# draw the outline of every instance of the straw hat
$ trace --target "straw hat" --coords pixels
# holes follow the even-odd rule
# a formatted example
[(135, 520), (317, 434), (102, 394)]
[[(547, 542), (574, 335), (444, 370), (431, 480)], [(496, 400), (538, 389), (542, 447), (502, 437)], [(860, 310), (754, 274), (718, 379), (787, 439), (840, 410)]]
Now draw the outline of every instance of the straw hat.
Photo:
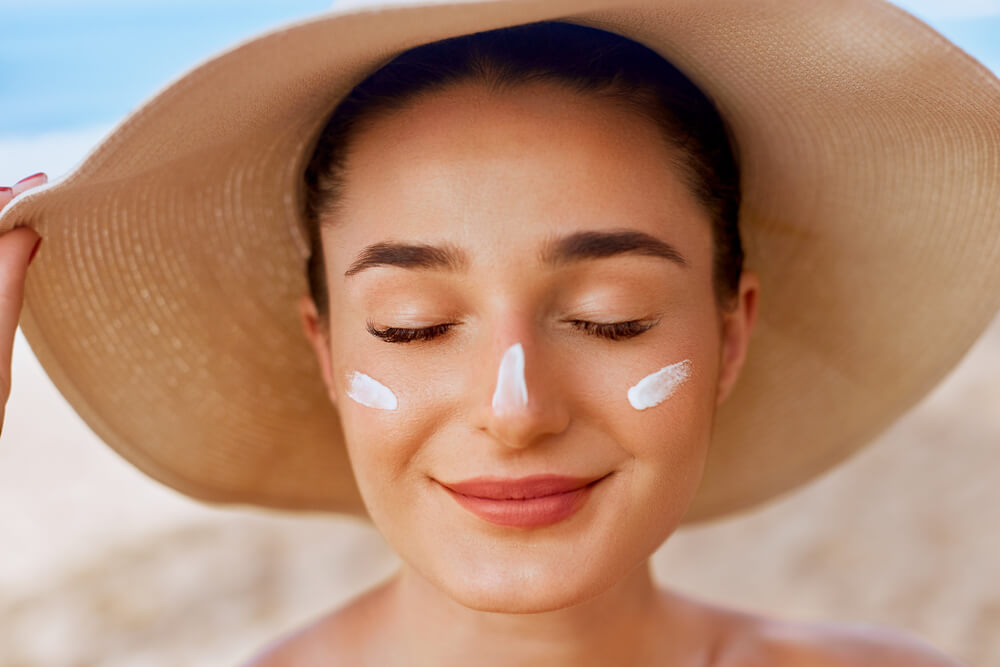
[(47, 240), (28, 275), (21, 324), (26, 339), (59, 390), (99, 437), (150, 476), (192, 497), (211, 502), (364, 514), (345, 451), (339, 423), (298, 318), (296, 300), (306, 292), (307, 238), (301, 223), (302, 175), (316, 136), (333, 106), (356, 84), (401, 50), (451, 36), (541, 20), (564, 20), (619, 33), (661, 52), (713, 98), (736, 132), (743, 177), (742, 230), (749, 264), (762, 278), (760, 314), (748, 361), (736, 390), (720, 410), (702, 487), (686, 520), (700, 520), (746, 508), (802, 484), (851, 455), (922, 397), (965, 353), (1000, 306), (1000, 82), (987, 69), (918, 19), (881, 0), (511, 0), (383, 5), (334, 10), (261, 34), (199, 64), (133, 111), (68, 175), (20, 195), (0, 216), (0, 233), (28, 224)]

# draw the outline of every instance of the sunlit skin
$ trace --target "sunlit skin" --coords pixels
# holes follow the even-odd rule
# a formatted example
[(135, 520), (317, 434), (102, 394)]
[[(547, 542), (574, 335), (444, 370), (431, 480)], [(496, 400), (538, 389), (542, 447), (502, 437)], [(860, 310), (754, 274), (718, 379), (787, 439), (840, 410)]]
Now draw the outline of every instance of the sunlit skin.
[[(333, 322), (324, 332), (308, 295), (299, 302), (303, 327), (315, 350), (331, 401), (338, 407), (355, 476), (372, 520), (404, 562), (395, 577), (285, 642), (303, 662), (276, 660), (268, 664), (302, 664), (334, 653), (353, 664), (514, 665), (702, 664), (746, 664), (745, 658), (767, 656), (770, 664), (801, 664), (806, 636), (658, 588), (650, 575), (649, 557), (677, 529), (701, 481), (716, 407), (728, 397), (743, 364), (756, 314), (758, 278), (745, 270), (732, 308), (721, 309), (713, 291), (711, 226), (706, 213), (686, 188), (656, 125), (617, 106), (542, 82), (497, 95), (471, 83), (452, 87), (378, 121), (356, 136), (350, 157), (344, 207), (323, 238)], [(593, 477), (604, 475), (581, 510), (561, 523), (538, 528), (503, 527), (488, 523), (459, 506), (439, 484), (485, 475), (520, 477), (540, 473)], [(549, 265), (539, 259), (547, 243), (575, 232), (642, 231), (675, 247), (686, 263), (632, 253)], [(465, 263), (449, 269), (376, 266), (345, 276), (363, 248), (385, 242), (450, 246), (464, 253)], [(637, 411), (626, 398), (629, 387), (652, 372), (686, 358), (692, 374), (665, 402)], [(496, 412), (491, 405), (502, 355), (517, 342), (523, 346), (528, 405)], [(345, 385), (354, 370), (378, 379), (398, 397), (398, 410), (372, 409), (348, 398)], [(431, 340), (392, 344), (369, 333), (369, 323), (377, 330), (453, 325)], [(580, 322), (616, 323), (637, 320), (653, 326), (632, 338), (612, 340), (589, 333)]]
[[(334, 317), (332, 332), (323, 332), (310, 297), (300, 300), (301, 318), (333, 400), (340, 411), (356, 477), (374, 521), (405, 561), (392, 579), (278, 642), (253, 659), (252, 665), (764, 665), (953, 667), (959, 664), (916, 639), (884, 628), (784, 621), (715, 606), (653, 586), (648, 559), (655, 547), (677, 527), (700, 477), (714, 409), (728, 394), (740, 370), (755, 316), (758, 285), (752, 273), (743, 274), (734, 310), (717, 312), (709, 289), (707, 225), (678, 182), (651, 127), (621, 111), (556, 88), (534, 86), (493, 98), (472, 86), (432, 97), (361, 134), (351, 162), (350, 205), (335, 232), (324, 236)], [(516, 476), (539, 472), (574, 474), (609, 473), (583, 511), (558, 526), (525, 530), (494, 527), (450, 504), (433, 481), (485, 474)], [(647, 231), (674, 244), (690, 263), (684, 267), (653, 257), (619, 256), (552, 268), (537, 263), (537, 249), (549, 236), (609, 228)], [(343, 271), (359, 249), (387, 239), (435, 243), (449, 241), (467, 253), (468, 265), (460, 272), (375, 267), (346, 279)], [(27, 263), (38, 234), (15, 229), (0, 236), (0, 292), (10, 297), (0, 316), (7, 379)], [(633, 381), (681, 357), (692, 359), (694, 374), (664, 403), (640, 412), (630, 406), (624, 395)], [(529, 402), (522, 410), (490, 411), (499, 357), (513, 342), (524, 345)], [(355, 367), (377, 375), (399, 393), (399, 410), (372, 410), (345, 397), (346, 375)], [(390, 344), (367, 333), (368, 319), (383, 327), (456, 323), (448, 334), (424, 343)], [(613, 341), (596, 338), (567, 322), (585, 319), (602, 322), (646, 318), (658, 324), (633, 339)], [(42, 173), (0, 190), (0, 209), (21, 192), (47, 180)]]
[[(701, 480), (715, 409), (731, 389), (744, 357), (754, 314), (756, 279), (747, 271), (734, 309), (721, 312), (713, 290), (711, 225), (706, 213), (684, 186), (656, 125), (615, 106), (543, 83), (497, 97), (470, 83), (428, 97), (357, 135), (349, 162), (344, 212), (324, 238), (333, 322), (327, 338), (316, 324), (313, 303), (303, 298), (303, 321), (315, 347), (332, 401), (337, 405), (360, 492), (374, 522), (406, 564), (391, 586), (399, 614), (432, 609), (458, 618), (448, 623), (461, 637), (496, 627), (504, 644), (514, 635), (536, 650), (553, 649), (562, 661), (586, 655), (564, 654), (559, 638), (620, 630), (609, 655), (617, 655), (659, 604), (648, 571), (648, 558), (679, 524)], [(491, 525), (460, 507), (438, 483), (486, 475), (520, 477), (541, 473), (588, 477), (606, 475), (581, 511), (556, 525), (527, 529)], [(577, 231), (638, 230), (673, 245), (687, 264), (632, 253), (549, 266), (538, 260), (544, 244)], [(362, 248), (385, 241), (454, 246), (464, 251), (468, 262), (460, 269), (418, 269), (381, 265), (344, 277)], [(665, 403), (640, 413), (627, 401), (628, 388), (660, 367), (690, 358), (692, 377)], [(500, 358), (515, 343), (523, 344), (529, 401), (523, 409), (497, 413), (490, 407)], [(398, 411), (373, 410), (345, 396), (346, 377), (356, 369), (380, 380), (399, 397)], [(391, 344), (367, 332), (369, 320), (377, 329), (455, 324), (433, 340)], [(578, 322), (616, 323), (637, 320), (654, 326), (633, 338), (612, 340), (588, 333)], [(609, 620), (624, 609), (630, 632)], [(420, 642), (419, 618), (413, 632), (407, 641)]]

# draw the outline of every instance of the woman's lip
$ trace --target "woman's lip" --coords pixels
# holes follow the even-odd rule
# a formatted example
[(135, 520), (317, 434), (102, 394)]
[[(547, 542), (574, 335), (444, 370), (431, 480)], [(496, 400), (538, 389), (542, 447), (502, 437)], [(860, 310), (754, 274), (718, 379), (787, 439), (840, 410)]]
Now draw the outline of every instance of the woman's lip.
[(520, 478), (503, 478), (486, 476), (468, 479), (460, 482), (439, 482), (444, 486), (459, 494), (485, 499), (504, 500), (519, 500), (543, 497), (578, 490), (600, 479), (603, 475), (592, 477), (573, 477), (550, 474), (541, 474)]
[[(597, 482), (608, 475), (596, 478), (575, 478), (547, 475), (516, 479), (477, 478), (457, 484), (442, 484), (459, 505), (484, 520), (498, 525), (528, 528), (553, 524), (568, 518), (574, 514), (583, 506)], [(456, 487), (494, 495), (490, 496), (472, 495), (457, 491)], [(511, 496), (503, 494), (521, 494)]]

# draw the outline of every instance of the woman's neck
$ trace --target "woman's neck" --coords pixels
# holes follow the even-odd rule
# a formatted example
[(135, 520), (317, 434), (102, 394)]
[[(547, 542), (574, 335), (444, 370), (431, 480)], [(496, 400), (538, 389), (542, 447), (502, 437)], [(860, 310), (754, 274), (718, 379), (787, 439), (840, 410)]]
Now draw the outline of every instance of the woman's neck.
[(648, 664), (667, 655), (680, 656), (684, 634), (670, 609), (669, 598), (655, 588), (648, 561), (610, 589), (587, 601), (562, 609), (537, 613), (508, 614), (473, 610), (458, 603), (406, 565), (378, 594), (377, 612), (368, 616), (378, 627), (371, 627), (370, 646), (377, 654), (372, 664), (456, 666), (462, 665), (580, 666), (618, 664)]

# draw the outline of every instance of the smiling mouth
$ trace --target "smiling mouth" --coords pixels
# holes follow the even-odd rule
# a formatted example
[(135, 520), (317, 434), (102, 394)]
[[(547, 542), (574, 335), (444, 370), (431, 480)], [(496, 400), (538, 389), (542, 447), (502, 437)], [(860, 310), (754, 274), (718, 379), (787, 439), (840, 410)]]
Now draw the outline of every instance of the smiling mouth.
[(459, 505), (480, 518), (496, 525), (529, 528), (550, 525), (567, 519), (581, 509), (589, 497), (593, 488), (611, 473), (595, 478), (585, 478), (550, 475), (539, 475), (516, 479), (482, 477), (455, 483), (439, 483), (455, 500)]

